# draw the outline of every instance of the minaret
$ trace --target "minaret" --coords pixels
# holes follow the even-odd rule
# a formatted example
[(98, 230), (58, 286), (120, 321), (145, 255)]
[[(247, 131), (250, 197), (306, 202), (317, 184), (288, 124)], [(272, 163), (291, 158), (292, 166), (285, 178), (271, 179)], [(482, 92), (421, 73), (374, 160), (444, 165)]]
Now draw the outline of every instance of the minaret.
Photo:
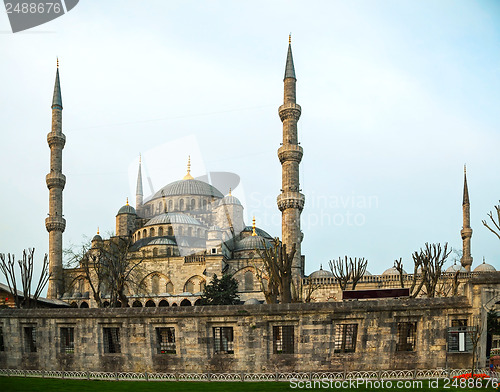
[(62, 151), (64, 147), (66, 139), (62, 131), (62, 110), (63, 110), (59, 77), (59, 63), (57, 60), (57, 67), (52, 106), (52, 122), (51, 131), (47, 136), (47, 140), (50, 150), (50, 172), (46, 177), (46, 183), (49, 190), (49, 215), (45, 222), (46, 228), (49, 233), (49, 271), (51, 275), (48, 284), (47, 298), (60, 298), (63, 293), (62, 247), (62, 234), (65, 229), (66, 222), (63, 216), (63, 202), (62, 195), (66, 180), (66, 178), (62, 173)]
[(461, 231), (461, 235), (463, 243), (463, 253), (461, 261), (462, 266), (468, 271), (470, 271), (473, 260), (471, 253), (471, 242), (472, 230), (470, 226), (470, 207), (468, 190), (466, 172), (466, 166), (464, 166), (464, 180), (463, 203), (463, 227)]
[(142, 181), (141, 160), (141, 155), (139, 159), (139, 164), (137, 180), (136, 193), (136, 211), (138, 215), (139, 213), (139, 209), (142, 207), (143, 203), (143, 188)]
[(303, 276), (304, 268), (302, 261), (301, 250), (301, 244), (303, 235), (300, 228), (300, 216), (304, 206), (305, 200), (304, 195), (300, 193), (299, 180), (299, 167), (303, 154), (303, 149), (299, 145), (298, 139), (297, 124), (301, 114), (301, 108), (296, 102), (296, 80), (291, 47), (291, 37), (289, 37), (289, 43), (286, 64), (284, 79), (284, 103), (279, 108), (279, 114), (280, 118), (283, 123), (283, 141), (282, 145), (278, 150), (278, 156), (282, 166), (282, 186), (281, 193), (277, 199), (278, 208), (282, 213), (282, 243), (287, 246), (287, 251), (290, 252), (294, 243), (296, 247), (296, 252), (292, 264), (292, 276), (294, 280), (298, 280)]

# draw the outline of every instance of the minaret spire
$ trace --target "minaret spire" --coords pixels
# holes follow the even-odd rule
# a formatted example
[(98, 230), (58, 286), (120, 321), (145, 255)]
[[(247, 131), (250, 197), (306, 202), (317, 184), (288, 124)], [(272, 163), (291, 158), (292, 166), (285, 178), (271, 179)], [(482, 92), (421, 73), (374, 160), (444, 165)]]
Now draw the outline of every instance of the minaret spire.
[(63, 190), (65, 186), (66, 179), (62, 172), (62, 151), (64, 147), (66, 139), (62, 131), (62, 112), (63, 108), (62, 103), (59, 75), (59, 62), (57, 59), (57, 66), (55, 83), (52, 104), (52, 124), (51, 131), (47, 136), (47, 140), (50, 150), (50, 172), (46, 177), (46, 183), (49, 190), (49, 215), (45, 220), (46, 229), (49, 233), (49, 269), (50, 275), (47, 294), (47, 298), (60, 298), (64, 292), (63, 281), (62, 256), (62, 234), (65, 229), (66, 222), (63, 216)]
[(300, 216), (305, 203), (305, 196), (300, 192), (299, 179), (299, 167), (303, 154), (303, 150), (298, 141), (297, 123), (301, 114), (301, 108), (296, 102), (296, 79), (291, 46), (291, 35), (289, 40), (284, 79), (284, 103), (279, 108), (279, 115), (283, 125), (283, 144), (278, 150), (278, 156), (282, 166), (282, 186), (281, 193), (277, 199), (278, 208), (282, 213), (282, 243), (287, 246), (288, 253), (295, 244), (296, 250), (292, 264), (292, 277), (296, 282), (304, 275), (304, 267), (301, 252), (301, 244), (303, 236), (300, 227)]
[(136, 193), (136, 213), (139, 214), (138, 210), (142, 207), (143, 203), (143, 188), (142, 179), (141, 160), (141, 156), (140, 154), (139, 161), (138, 174), (137, 178)]
[(464, 164), (464, 179), (463, 202), (462, 206), (463, 208), (463, 227), (461, 231), (461, 236), (463, 243), (463, 252), (461, 262), (462, 266), (468, 271), (470, 271), (473, 260), (471, 253), (471, 244), (472, 230), (470, 226), (470, 207), (466, 171), (466, 167)]

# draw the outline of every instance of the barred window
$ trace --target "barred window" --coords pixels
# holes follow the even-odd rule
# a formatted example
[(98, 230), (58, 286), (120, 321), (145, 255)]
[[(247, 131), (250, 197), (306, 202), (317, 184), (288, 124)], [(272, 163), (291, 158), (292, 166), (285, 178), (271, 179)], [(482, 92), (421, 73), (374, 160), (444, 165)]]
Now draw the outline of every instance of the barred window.
[(5, 351), (4, 340), (3, 331), (3, 327), (0, 327), (0, 351)]
[(72, 327), (61, 327), (60, 330), (61, 352), (62, 353), (70, 354), (74, 353), (74, 328)]
[(467, 319), (453, 319), (451, 323), (451, 326), (454, 327), (466, 327), (467, 325)]
[(399, 322), (398, 325), (398, 334), (396, 347), (396, 351), (415, 351), (416, 337), (416, 322)]
[(214, 349), (215, 353), (219, 353), (234, 354), (234, 345), (233, 347), (234, 340), (233, 331), (233, 327), (214, 327), (213, 329), (214, 345)]
[(476, 327), (458, 326), (448, 328), (447, 334), (448, 348), (448, 352), (462, 352), (466, 353), (468, 352), (472, 352), (473, 346), (471, 336), (476, 331)]
[(338, 324), (335, 326), (334, 347), (334, 353), (340, 353), (355, 352), (356, 344), (357, 332), (358, 324)]
[(157, 338), (157, 346), (158, 354), (176, 354), (175, 331), (174, 327), (163, 327), (159, 328), (156, 328)]
[(294, 354), (294, 326), (273, 326), (273, 353), (278, 354)]
[(104, 346), (104, 353), (120, 353), (121, 351), (119, 337), (119, 327), (113, 327), (111, 328), (103, 328)]
[(35, 352), (37, 351), (36, 342), (36, 327), (32, 326), (27, 326), (23, 328), (24, 334), (24, 351), (27, 352)]

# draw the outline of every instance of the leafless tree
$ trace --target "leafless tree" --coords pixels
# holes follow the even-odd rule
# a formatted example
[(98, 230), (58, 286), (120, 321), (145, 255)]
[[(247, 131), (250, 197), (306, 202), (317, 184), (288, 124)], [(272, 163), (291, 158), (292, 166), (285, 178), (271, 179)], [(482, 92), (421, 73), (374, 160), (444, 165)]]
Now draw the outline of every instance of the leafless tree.
[(258, 252), (263, 262), (265, 270), (269, 279), (269, 284), (274, 292), (277, 290), (281, 303), (292, 303), (292, 274), (291, 270), (293, 258), (296, 251), (295, 243), (292, 247), (292, 250), (288, 253), (286, 248), (286, 244), (282, 244), (278, 238), (275, 238), (271, 247), (267, 246), (264, 242), (264, 249), (259, 249)]
[(261, 290), (264, 294), (266, 301), (266, 303), (271, 304), (278, 302), (278, 298), (279, 292), (277, 283), (272, 276), (267, 276), (266, 273), (265, 268), (258, 268), (254, 263), (254, 267), (256, 271), (256, 275), (260, 283)]
[(0, 254), (0, 269), (5, 277), (10, 291), (13, 296), (15, 302), (15, 306), (19, 308), (28, 308), (37, 306), (37, 301), (40, 296), (42, 291), (48, 282), (50, 277), (48, 256), (45, 254), (39, 279), (34, 293), (31, 295), (31, 288), (33, 280), (34, 264), (34, 248), (30, 248), (23, 251), (23, 260), (17, 260), (17, 264), (19, 268), (19, 272), (21, 279), (22, 296), (19, 295), (16, 281), (15, 254)]
[(313, 293), (322, 286), (319, 284), (313, 284), (312, 282), (312, 278), (309, 277), (305, 280), (307, 281), (307, 285), (305, 291), (305, 293), (303, 293), (303, 289), (299, 290), (300, 296), (300, 302), (308, 303), (311, 302), (312, 297), (311, 299)]
[(477, 348), (482, 334), (484, 325), (483, 324), (481, 316), (475, 316), (474, 319), (474, 324), (471, 328), (467, 329), (471, 340), (473, 350), (472, 354), (472, 366), (471, 377), (474, 377), (474, 373), (476, 369), (477, 352)]
[(355, 258), (353, 259), (347, 256), (343, 260), (340, 256), (338, 260), (329, 261), (329, 265), (332, 273), (338, 281), (340, 285), (342, 291), (345, 291), (349, 282), (351, 282), (351, 290), (355, 290), (355, 288), (360, 279), (362, 278), (366, 271), (368, 261), (363, 258)]
[[(422, 288), (426, 279), (427, 270), (424, 271), (421, 267), (422, 266), (421, 259), (413, 257), (414, 265), (414, 271), (413, 273), (410, 288), (409, 286), (410, 297), (415, 297), (418, 295)], [(399, 260), (395, 260), (394, 264), (394, 268), (398, 271), (401, 287), (404, 288), (404, 271), (402, 259), (401, 257)]]
[(491, 221), (492, 226), (489, 226), (486, 220), (482, 220), (483, 225), (486, 227), (494, 234), (500, 239), (500, 204), (496, 206), (494, 206), (494, 207), (496, 211), (496, 222), (495, 219), (491, 211), (490, 211), (488, 215)]

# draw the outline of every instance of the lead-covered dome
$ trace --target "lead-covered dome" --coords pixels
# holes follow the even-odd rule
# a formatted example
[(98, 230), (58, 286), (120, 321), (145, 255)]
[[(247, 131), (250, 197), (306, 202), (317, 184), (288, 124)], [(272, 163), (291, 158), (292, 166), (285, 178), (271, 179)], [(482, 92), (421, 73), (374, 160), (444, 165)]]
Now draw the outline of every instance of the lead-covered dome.
[(496, 272), (496, 269), (491, 265), (487, 263), (483, 260), (483, 263), (479, 265), (475, 268), (473, 272)]
[(236, 242), (234, 250), (237, 251), (248, 250), (261, 249), (270, 248), (271, 246), (269, 240), (258, 235), (256, 236), (250, 236)]
[(455, 263), (453, 265), (447, 268), (445, 272), (448, 273), (456, 273), (457, 271), (460, 272), (467, 272), (465, 268), (462, 266)]
[(326, 278), (333, 277), (333, 275), (330, 271), (324, 270), (323, 271), (322, 265), (320, 265), (320, 269), (310, 274), (309, 278), (315, 279), (316, 278)]
[(242, 205), (238, 198), (230, 194), (229, 194), (219, 201), (219, 206), (222, 205), (235, 205), (242, 206)]
[(146, 226), (161, 224), (182, 224), (201, 225), (201, 223), (197, 220), (191, 216), (186, 214), (180, 213), (164, 213), (150, 219), (145, 225)]
[[(383, 272), (382, 275), (385, 276), (399, 275), (399, 272), (395, 267), (391, 267)], [(403, 269), (403, 274), (407, 274), (408, 273), (404, 270)]]
[(164, 197), (189, 195), (208, 196), (214, 197), (220, 199), (224, 197), (221, 192), (211, 185), (202, 181), (197, 180), (193, 179), (185, 179), (176, 181), (165, 186), (155, 193), (152, 199)]
[[(255, 229), (257, 236), (263, 237), (267, 239), (273, 239), (267, 232), (257, 227)], [(251, 226), (245, 226), (245, 227), (242, 231), (242, 233), (248, 232), (252, 233), (253, 231), (253, 227)]]
[(128, 204), (128, 201), (127, 204), (120, 208), (117, 214), (117, 215), (124, 214), (136, 214), (136, 212), (134, 208)]

